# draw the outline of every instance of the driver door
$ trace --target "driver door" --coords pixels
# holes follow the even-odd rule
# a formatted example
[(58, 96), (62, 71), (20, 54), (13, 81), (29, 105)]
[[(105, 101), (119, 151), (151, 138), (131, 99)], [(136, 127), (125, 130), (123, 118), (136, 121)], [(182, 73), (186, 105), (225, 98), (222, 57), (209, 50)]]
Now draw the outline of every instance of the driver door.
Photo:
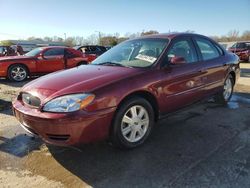
[(42, 52), (41, 57), (40, 56), (37, 62), (37, 72), (44, 73), (48, 73), (60, 70), (65, 68), (65, 67), (64, 48), (51, 48)]
[[(176, 110), (182, 107), (192, 103), (200, 99), (204, 94), (203, 87), (204, 89), (203, 76), (203, 72), (202, 63), (199, 59), (194, 45), (190, 37), (181, 37), (176, 40), (172, 41), (169, 49), (165, 56), (163, 64), (165, 64), (161, 70), (161, 74), (162, 78), (160, 83), (162, 90), (162, 100), (163, 102), (161, 108), (163, 113), (171, 112)], [(171, 59), (173, 58), (178, 59), (182, 58), (182, 62), (176, 62), (174, 63)]]

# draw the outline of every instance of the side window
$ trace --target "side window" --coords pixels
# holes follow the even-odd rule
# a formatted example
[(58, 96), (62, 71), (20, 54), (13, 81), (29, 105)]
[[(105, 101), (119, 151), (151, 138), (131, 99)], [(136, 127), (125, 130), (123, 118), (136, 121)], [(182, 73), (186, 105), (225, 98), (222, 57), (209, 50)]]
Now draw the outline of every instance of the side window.
[(237, 48), (246, 48), (247, 47), (246, 43), (239, 43), (239, 47)]
[(190, 40), (186, 39), (182, 39), (184, 40), (179, 40), (173, 43), (173, 44), (169, 50), (167, 54), (168, 60), (169, 63), (171, 59), (171, 58), (176, 57), (180, 57), (184, 58), (187, 63), (193, 63), (198, 61), (197, 55), (195, 51), (194, 47)]
[(66, 57), (69, 58), (73, 58), (77, 57), (76, 54), (74, 54), (71, 50), (67, 49), (66, 52)]
[(4, 50), (4, 48), (2, 47), (0, 47), (0, 54), (2, 54)]
[(214, 44), (217, 49), (219, 52), (220, 56), (224, 55), (224, 53), (222, 49), (222, 46), (220, 46), (216, 44)]
[(62, 55), (63, 57), (64, 53), (64, 48), (55, 48), (47, 50), (44, 54), (44, 56), (57, 56)]
[(198, 46), (200, 50), (203, 60), (208, 60), (216, 58), (220, 56), (218, 49), (212, 44), (213, 43), (209, 41), (209, 40), (201, 38), (197, 38), (195, 39)]

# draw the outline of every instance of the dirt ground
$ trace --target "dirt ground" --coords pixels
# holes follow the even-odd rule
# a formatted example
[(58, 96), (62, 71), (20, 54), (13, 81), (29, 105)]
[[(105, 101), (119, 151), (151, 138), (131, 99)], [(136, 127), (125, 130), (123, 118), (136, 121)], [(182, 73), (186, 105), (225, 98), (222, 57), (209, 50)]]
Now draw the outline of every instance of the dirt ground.
[(39, 139), (26, 134), (12, 115), (11, 109), (11, 101), (24, 83), (12, 83), (4, 79), (0, 80), (0, 187), (116, 187), (230, 187), (250, 187), (250, 64), (241, 64), (242, 71), (241, 76), (236, 86), (234, 94), (228, 106), (222, 106), (210, 101), (196, 104), (189, 108), (170, 116), (162, 121), (158, 122), (149, 140), (141, 147), (127, 151), (122, 151), (114, 148), (105, 142), (85, 145), (80, 148), (68, 148), (46, 145)]

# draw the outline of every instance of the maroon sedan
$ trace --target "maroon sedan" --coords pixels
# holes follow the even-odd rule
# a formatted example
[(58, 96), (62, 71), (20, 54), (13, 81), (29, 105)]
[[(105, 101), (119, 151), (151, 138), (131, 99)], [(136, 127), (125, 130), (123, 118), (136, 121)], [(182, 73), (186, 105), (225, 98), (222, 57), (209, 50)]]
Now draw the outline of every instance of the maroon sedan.
[(231, 47), (229, 49), (230, 52), (234, 53), (239, 56), (240, 60), (245, 61), (246, 61), (250, 62), (250, 42), (238, 42), (236, 43)]
[(57, 145), (75, 145), (92, 142), (109, 138), (114, 145), (123, 148), (131, 148), (141, 145), (148, 137), (156, 121), (164, 117), (167, 113), (175, 111), (194, 102), (215, 95), (216, 100), (225, 104), (230, 100), (234, 86), (239, 74), (238, 56), (228, 53), (215, 42), (209, 38), (195, 34), (178, 33), (180, 34), (166, 34), (147, 36), (123, 42), (100, 56), (91, 64), (47, 75), (31, 82), (23, 87), (17, 98), (13, 103), (14, 113), (24, 129), (33, 134), (41, 136), (46, 142)]

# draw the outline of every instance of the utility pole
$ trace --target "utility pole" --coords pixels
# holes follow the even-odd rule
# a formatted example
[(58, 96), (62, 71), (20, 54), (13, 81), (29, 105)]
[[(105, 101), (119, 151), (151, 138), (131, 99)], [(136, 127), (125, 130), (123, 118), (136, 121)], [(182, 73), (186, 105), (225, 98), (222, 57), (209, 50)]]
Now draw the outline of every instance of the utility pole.
[(98, 38), (99, 42), (98, 42), (100, 46), (101, 44), (101, 32), (100, 31), (96, 31), (94, 32), (98, 32)]
[(64, 41), (66, 41), (66, 33), (64, 33)]

